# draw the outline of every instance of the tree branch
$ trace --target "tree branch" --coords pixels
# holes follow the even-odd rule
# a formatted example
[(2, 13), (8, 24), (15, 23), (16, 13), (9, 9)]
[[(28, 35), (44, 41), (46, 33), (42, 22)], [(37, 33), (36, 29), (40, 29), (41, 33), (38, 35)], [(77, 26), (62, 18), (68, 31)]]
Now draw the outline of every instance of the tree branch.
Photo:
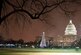
[(8, 14), (2, 17), (0, 21), (0, 24), (7, 18), (11, 15), (17, 12), (22, 12), (27, 13), (32, 19), (36, 18), (32, 16), (33, 15), (28, 12), (28, 11), (21, 9), (20, 10), (16, 10), (12, 11)]
[(17, 8), (21, 8), (19, 7), (14, 5), (7, 0), (5, 0), (7, 4), (12, 5), (10, 6)]

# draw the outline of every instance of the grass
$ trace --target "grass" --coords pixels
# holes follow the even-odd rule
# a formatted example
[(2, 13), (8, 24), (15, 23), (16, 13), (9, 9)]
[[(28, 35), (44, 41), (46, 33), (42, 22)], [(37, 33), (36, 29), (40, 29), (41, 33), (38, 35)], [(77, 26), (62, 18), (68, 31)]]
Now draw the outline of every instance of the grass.
[[(19, 55), (20, 55), (20, 53), (22, 53), (22, 55), (24, 54), (25, 55), (24, 53), (26, 53), (26, 55), (30, 55), (34, 53), (36, 53), (35, 55), (36, 55), (37, 53), (81, 53), (81, 49), (78, 50), (77, 52), (75, 49), (41, 49), (41, 48), (0, 48), (0, 55), (18, 55), (17, 53), (19, 53)], [(30, 54), (30, 53), (32, 53)], [(12, 53), (13, 53), (13, 54)]]
[(63, 52), (61, 53), (65, 52), (64, 53), (68, 52), (71, 53), (69, 52), (76, 53), (74, 52), (81, 52), (81, 49), (80, 49), (77, 51), (75, 50), (77, 49), (47, 49), (35, 48), (2, 48), (1, 47), (0, 52), (58, 52), (56, 53)]

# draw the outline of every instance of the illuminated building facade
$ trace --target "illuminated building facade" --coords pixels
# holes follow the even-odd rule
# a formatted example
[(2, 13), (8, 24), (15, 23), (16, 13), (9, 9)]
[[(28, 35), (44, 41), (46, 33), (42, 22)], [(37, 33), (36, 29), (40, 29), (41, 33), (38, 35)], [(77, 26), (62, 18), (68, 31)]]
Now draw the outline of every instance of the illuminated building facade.
[(42, 47), (46, 46), (46, 43), (48, 43), (48, 45), (53, 46), (51, 45), (56, 46), (61, 46), (62, 48), (66, 46), (72, 46), (72, 45), (77, 39), (77, 31), (75, 26), (72, 21), (73, 20), (70, 20), (68, 25), (66, 26), (64, 35), (62, 36), (59, 35), (54, 37), (47, 37), (45, 42), (45, 35), (43, 36), (42, 37), (40, 45), (40, 47)]
[(67, 26), (65, 30), (65, 35), (77, 35), (77, 31), (75, 26), (72, 21), (73, 20), (70, 20), (68, 25)]
[(76, 41), (77, 37), (77, 31), (75, 26), (72, 21), (73, 20), (70, 20), (68, 25), (67, 25), (65, 30), (65, 34), (63, 38), (63, 45), (66, 46), (71, 46), (74, 41)]
[(54, 39), (50, 42), (52, 42), (54, 46), (71, 46), (77, 39), (77, 31), (75, 26), (72, 21), (73, 20), (70, 20), (68, 25), (66, 26), (64, 36), (61, 36), (59, 35), (55, 37), (52, 38)]

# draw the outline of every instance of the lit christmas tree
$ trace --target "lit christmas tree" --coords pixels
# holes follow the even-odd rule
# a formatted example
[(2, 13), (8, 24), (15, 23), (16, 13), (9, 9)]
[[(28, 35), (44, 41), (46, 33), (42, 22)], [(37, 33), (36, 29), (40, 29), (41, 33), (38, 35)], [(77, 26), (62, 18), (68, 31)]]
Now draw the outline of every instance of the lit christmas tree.
[(46, 41), (45, 36), (45, 32), (43, 32), (42, 38), (40, 44), (41, 49), (42, 48), (46, 47)]

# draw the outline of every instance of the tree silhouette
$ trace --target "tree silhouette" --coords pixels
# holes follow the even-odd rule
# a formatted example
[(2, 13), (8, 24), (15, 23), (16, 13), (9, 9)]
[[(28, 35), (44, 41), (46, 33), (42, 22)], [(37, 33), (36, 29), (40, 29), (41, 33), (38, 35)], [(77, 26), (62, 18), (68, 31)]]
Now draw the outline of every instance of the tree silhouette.
[[(66, 10), (68, 7), (66, 7), (69, 3), (76, 3), (76, 4), (78, 3), (79, 5), (81, 1), (80, 0), (68, 0), (68, 1), (67, 0), (13, 0), (12, 2), (11, 0), (0, 0), (0, 25), (3, 21), (6, 20), (9, 16), (11, 16), (11, 15), (16, 13), (24, 17), (23, 13), (27, 14), (28, 16), (30, 16), (31, 19), (39, 19), (41, 15), (43, 15), (43, 14), (47, 13), (53, 10), (53, 9), (55, 9), (55, 8), (60, 7), (62, 11), (63, 10), (64, 12), (68, 14), (70, 12), (70, 10), (69, 11), (68, 10)], [(73, 12), (72, 10), (71, 12)], [(8, 11), (10, 11), (8, 12)], [(68, 4), (67, 4), (68, 3)], [(69, 7), (70, 8), (70, 7)], [(68, 13), (67, 12), (68, 12)]]

